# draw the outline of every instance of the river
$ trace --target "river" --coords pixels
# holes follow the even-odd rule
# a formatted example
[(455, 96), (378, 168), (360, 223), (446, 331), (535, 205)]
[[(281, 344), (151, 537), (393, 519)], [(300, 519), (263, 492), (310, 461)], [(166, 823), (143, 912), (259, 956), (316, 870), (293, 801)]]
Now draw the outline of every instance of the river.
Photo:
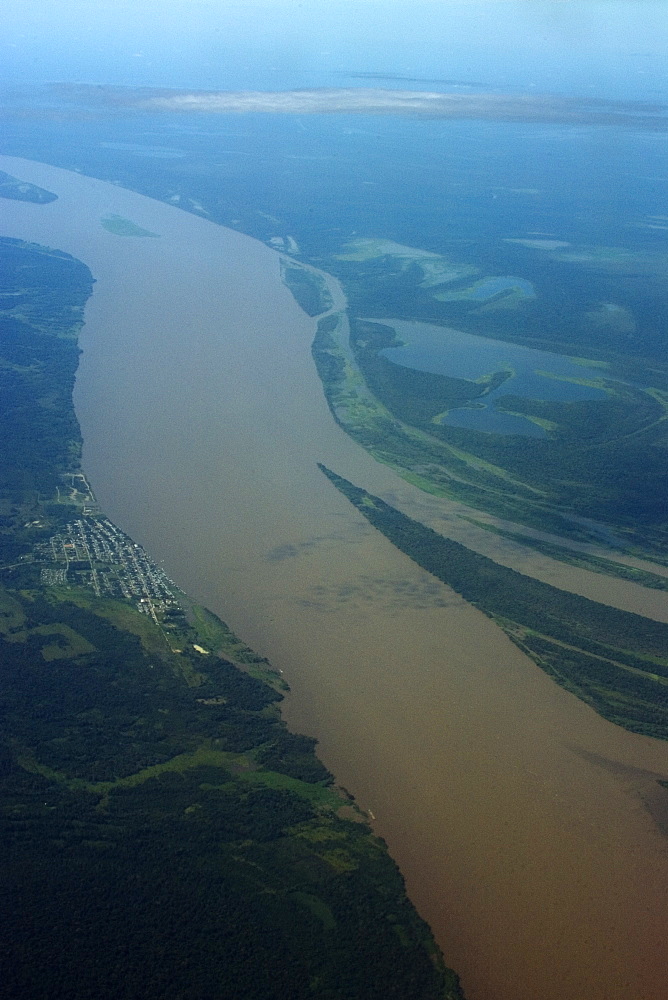
[[(97, 282), (87, 308), (75, 402), (84, 437), (83, 466), (107, 515), (145, 547), (184, 589), (219, 613), (243, 638), (284, 671), (293, 689), (284, 710), (290, 726), (318, 736), (323, 760), (368, 810), (404, 872), (411, 897), (432, 927), (449, 963), (459, 971), (469, 1000), (655, 1000), (668, 994), (668, 839), (668, 797), (654, 779), (668, 775), (668, 745), (615, 728), (558, 687), (515, 647), (491, 621), (414, 565), (366, 522), (317, 469), (318, 460), (358, 484), (456, 532), (566, 586), (626, 607), (647, 597), (650, 614), (666, 620), (666, 595), (527, 554), (513, 544), (456, 519), (452, 505), (425, 497), (373, 460), (334, 424), (309, 355), (314, 323), (301, 312), (280, 280), (278, 255), (257, 241), (162, 203), (72, 172), (2, 156), (0, 169), (59, 194), (49, 205), (3, 201), (0, 233), (62, 249), (88, 264)], [(113, 235), (99, 222), (115, 213), (160, 236), (156, 239)]]

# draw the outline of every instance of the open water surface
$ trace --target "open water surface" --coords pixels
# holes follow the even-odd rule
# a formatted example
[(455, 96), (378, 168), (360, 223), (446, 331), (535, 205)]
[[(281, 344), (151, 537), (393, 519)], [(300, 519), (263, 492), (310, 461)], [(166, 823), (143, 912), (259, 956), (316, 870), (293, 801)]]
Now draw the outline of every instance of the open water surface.
[[(85, 440), (84, 467), (106, 513), (143, 545), (179, 584), (225, 618), (240, 635), (285, 672), (293, 688), (284, 712), (291, 726), (319, 736), (323, 759), (375, 818), (406, 878), (410, 894), (461, 977), (469, 1000), (653, 1000), (667, 995), (668, 883), (667, 797), (654, 779), (668, 776), (668, 744), (631, 734), (603, 720), (552, 682), (485, 617), (412, 563), (364, 520), (317, 469), (316, 461), (509, 564), (622, 607), (668, 618), (665, 595), (540, 558), (455, 518), (455, 506), (423, 496), (373, 460), (333, 423), (309, 355), (314, 326), (280, 282), (278, 254), (248, 237), (118, 187), (29, 161), (0, 157), (0, 168), (59, 194), (49, 206), (3, 201), (0, 232), (70, 252), (89, 266), (98, 282), (87, 307), (75, 401)], [(128, 218), (160, 239), (119, 237), (103, 229), (99, 219), (112, 213)]]
[(455, 407), (443, 418), (443, 422), (451, 425), (504, 434), (520, 434), (526, 436), (545, 436), (545, 431), (527, 418), (498, 410), (494, 404), (497, 399), (507, 395), (553, 401), (573, 401), (583, 399), (604, 399), (606, 394), (601, 388), (586, 383), (605, 373), (578, 365), (569, 357), (426, 323), (397, 320), (375, 320), (392, 327), (403, 342), (402, 346), (384, 349), (381, 353), (390, 360), (406, 367), (475, 381), (483, 376), (502, 371), (511, 372), (510, 377), (495, 389), (469, 407)]

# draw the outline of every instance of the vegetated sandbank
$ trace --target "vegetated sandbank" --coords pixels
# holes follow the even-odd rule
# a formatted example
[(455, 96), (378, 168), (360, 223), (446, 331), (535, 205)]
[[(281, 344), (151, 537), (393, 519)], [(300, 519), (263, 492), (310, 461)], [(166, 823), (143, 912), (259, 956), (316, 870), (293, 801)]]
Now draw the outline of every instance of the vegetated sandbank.
[[(490, 621), (422, 571), (379, 534), (330, 486), (315, 465), (323, 460), (379, 496), (410, 489), (391, 470), (373, 461), (333, 424), (308, 354), (314, 327), (280, 283), (277, 254), (237, 234), (118, 188), (59, 170), (13, 160), (5, 169), (59, 194), (52, 206), (24, 206), (6, 216), (16, 235), (58, 245), (88, 262), (98, 279), (87, 313), (76, 401), (85, 436), (84, 464), (105, 507), (184, 587), (224, 614), (238, 633), (285, 671), (293, 687), (285, 717), (320, 738), (324, 760), (375, 814), (421, 911), (428, 918), (472, 998), (522, 1000), (625, 996), (629, 980), (636, 996), (654, 1000), (666, 987), (664, 976), (666, 845), (643, 802), (657, 809), (656, 778), (668, 770), (666, 746), (606, 723), (544, 675)], [(98, 219), (115, 213), (161, 238), (131, 240), (103, 230)]]
[(591, 705), (598, 713), (627, 729), (668, 740), (668, 626), (569, 594), (502, 566), (442, 536), (320, 465), (321, 470), (372, 524), (418, 564), (489, 615), (509, 637), (559, 683)]

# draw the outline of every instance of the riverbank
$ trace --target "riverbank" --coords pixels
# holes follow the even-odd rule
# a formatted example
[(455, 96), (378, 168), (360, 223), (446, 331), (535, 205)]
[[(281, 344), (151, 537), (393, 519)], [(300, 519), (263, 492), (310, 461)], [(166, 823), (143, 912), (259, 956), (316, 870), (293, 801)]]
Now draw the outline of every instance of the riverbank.
[(354, 802), (315, 756), (315, 740), (288, 731), (277, 710), (287, 686), (280, 675), (237, 639), (222, 621), (182, 593), (139, 545), (104, 517), (78, 462), (80, 439), (72, 401), (83, 307), (93, 288), (92, 275), (82, 263), (63, 253), (0, 237), (3, 308), (0, 312), (0, 358), (5, 388), (0, 440), (2, 518), (0, 525), (0, 695), (2, 739), (0, 743), (0, 882), (7, 919), (1, 929), (3, 996), (10, 1000), (27, 996), (118, 997), (119, 954), (125, 995), (155, 1000), (194, 1000), (230, 992), (239, 1000), (312, 999), (314, 979), (331, 998), (420, 996), (421, 1000), (462, 1000), (455, 975), (445, 968), (430, 931), (409, 902), (398, 869)]
[[(104, 508), (186, 590), (224, 616), (236, 633), (285, 673), (292, 689), (283, 713), (292, 727), (319, 737), (323, 759), (364, 808), (371, 808), (422, 915), (428, 919), (472, 1000), (627, 1000), (654, 1000), (668, 990), (662, 958), (668, 927), (665, 906), (668, 872), (664, 839), (648, 811), (658, 775), (668, 774), (668, 749), (664, 744), (622, 731), (558, 688), (487, 619), (421, 570), (369, 527), (316, 469), (319, 460), (376, 495), (413, 503), (411, 488), (355, 445), (332, 421), (309, 355), (315, 325), (298, 308), (280, 280), (279, 255), (255, 241), (129, 191), (57, 169), (6, 158), (1, 168), (60, 195), (51, 205), (7, 205), (6, 234), (62, 248), (88, 263), (98, 282), (88, 305), (75, 398), (84, 436), (84, 467)], [(98, 220), (115, 213), (160, 238), (120, 237), (103, 229)], [(420, 507), (434, 518), (450, 519), (450, 508), (421, 495)], [(501, 552), (499, 539), (463, 522), (463, 530)], [(556, 564), (574, 583), (601, 576)]]

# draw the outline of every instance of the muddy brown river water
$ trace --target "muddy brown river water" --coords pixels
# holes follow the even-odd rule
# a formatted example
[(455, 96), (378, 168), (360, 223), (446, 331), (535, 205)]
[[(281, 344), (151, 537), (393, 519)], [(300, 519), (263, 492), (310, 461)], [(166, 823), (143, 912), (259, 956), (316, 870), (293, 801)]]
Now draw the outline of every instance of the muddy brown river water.
[[(323, 760), (368, 810), (404, 872), (411, 897), (427, 920), (471, 1000), (654, 1000), (668, 997), (668, 828), (668, 796), (655, 781), (668, 775), (668, 745), (617, 729), (554, 684), (484, 616), (414, 565), (368, 525), (317, 469), (317, 461), (497, 558), (565, 587), (667, 620), (666, 595), (552, 562), (457, 519), (454, 505), (424, 497), (358, 448), (332, 421), (309, 355), (314, 323), (301, 312), (280, 280), (278, 254), (258, 242), (162, 203), (77, 174), (23, 160), (0, 156), (0, 169), (59, 194), (49, 206), (2, 201), (0, 233), (64, 250), (87, 263), (98, 282), (87, 307), (75, 401), (85, 440), (83, 465), (106, 513), (141, 543), (181, 586), (223, 616), (242, 637), (284, 671), (292, 687), (284, 712), (290, 725), (319, 737)], [(158, 239), (115, 236), (99, 224), (106, 214), (118, 214), (159, 235)]]

